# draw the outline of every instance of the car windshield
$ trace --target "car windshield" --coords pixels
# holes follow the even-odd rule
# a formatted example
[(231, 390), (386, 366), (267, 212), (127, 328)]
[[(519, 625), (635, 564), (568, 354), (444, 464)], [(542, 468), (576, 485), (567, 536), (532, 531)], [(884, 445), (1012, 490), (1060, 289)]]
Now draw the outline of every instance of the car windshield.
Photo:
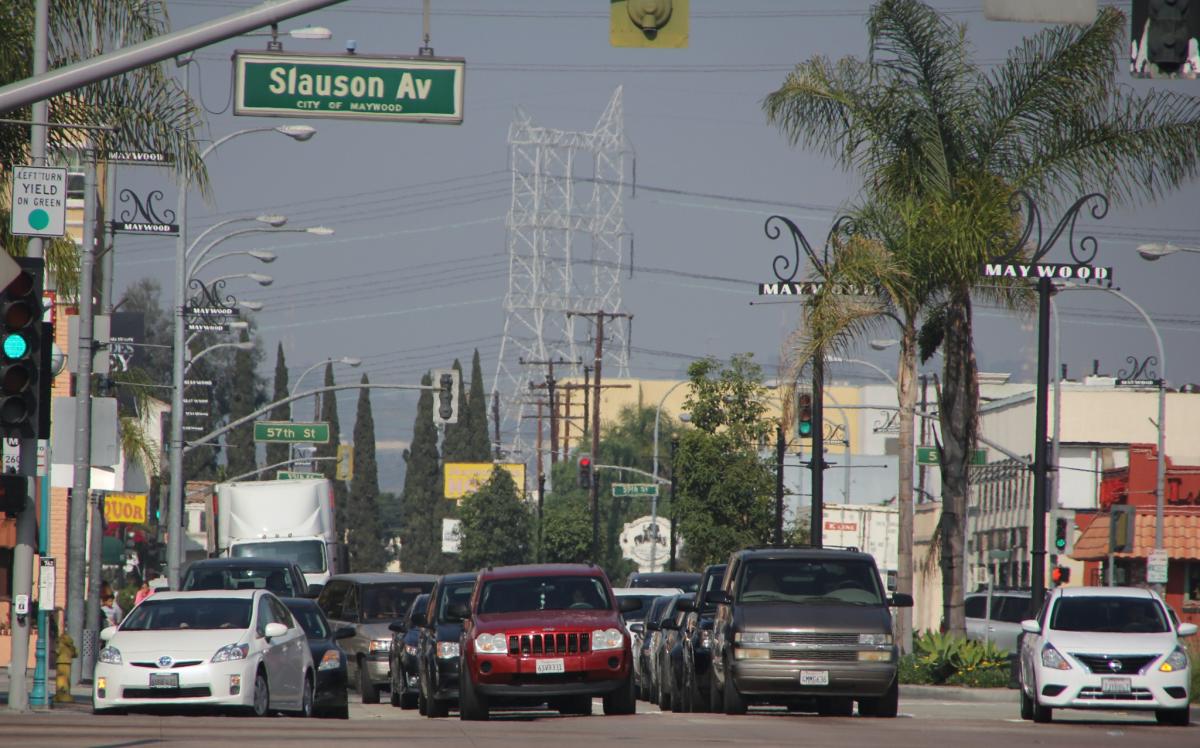
[(455, 604), (468, 604), (474, 587), (474, 580), (444, 585), (439, 596), (436, 618), (436, 624), (445, 624), (452, 621), (447, 614), (448, 606)]
[(287, 541), (252, 543), (241, 543), (233, 545), (230, 555), (237, 557), (275, 559), (295, 562), (304, 573), (318, 573), (326, 571), (324, 544), (321, 540), (297, 540)]
[(1054, 630), (1084, 632), (1127, 633), (1164, 633), (1171, 630), (1165, 615), (1155, 600), (1147, 598), (1089, 596), (1085, 597), (1065, 596), (1059, 599), (1051, 617), (1050, 628)]
[(249, 629), (252, 612), (252, 600), (248, 598), (215, 598), (157, 599), (151, 596), (138, 605), (120, 625), (120, 631), (141, 631), (187, 629)]
[(770, 559), (747, 562), (738, 589), (737, 601), (743, 603), (817, 603), (871, 605), (883, 605), (883, 599), (877, 574), (869, 562), (850, 559)]
[(330, 635), (329, 628), (324, 616), (316, 605), (306, 605), (288, 606), (289, 610), (298, 621), (309, 639), (327, 639)]
[(603, 581), (600, 577), (583, 576), (546, 576), (509, 579), (498, 579), (486, 582), (481, 593), (478, 612), (483, 614), (549, 610), (580, 609), (585, 610), (611, 610), (611, 604)]
[[(723, 566), (720, 570), (716, 570), (707, 578), (703, 592), (706, 594), (709, 592), (719, 588), (723, 580), (725, 573)], [(702, 608), (702, 614), (711, 614), (716, 612), (718, 606), (714, 603), (710, 602), (706, 599)]]
[(183, 591), (205, 590), (267, 589), (282, 597), (293, 597), (299, 595), (301, 591), (294, 588), (290, 575), (285, 568), (240, 568), (223, 566), (210, 568), (189, 568), (182, 586)]
[(627, 622), (644, 621), (653, 602), (657, 599), (658, 595), (623, 595), (618, 599), (625, 600), (630, 599), (637, 600), (640, 606), (638, 609), (623, 613), (622, 616)]
[(371, 584), (362, 586), (362, 618), (363, 622), (380, 621), (388, 621), (403, 618), (417, 596), (430, 590), (432, 583), (426, 585), (408, 584)]
[(627, 586), (634, 588), (645, 587), (679, 588), (686, 592), (693, 593), (698, 589), (700, 582), (700, 575), (696, 573), (677, 574), (669, 573), (653, 573), (634, 575)]

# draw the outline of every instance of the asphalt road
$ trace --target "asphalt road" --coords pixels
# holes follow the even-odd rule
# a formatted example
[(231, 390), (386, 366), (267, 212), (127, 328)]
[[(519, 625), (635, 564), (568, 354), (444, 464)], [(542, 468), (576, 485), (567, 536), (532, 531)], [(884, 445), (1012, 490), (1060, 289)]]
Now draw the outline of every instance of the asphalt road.
[(603, 717), (597, 701), (592, 717), (562, 717), (551, 713), (499, 712), (487, 723), (464, 723), (455, 718), (433, 720), (387, 705), (352, 705), (350, 721), (138, 714), (94, 717), (81, 708), (19, 715), (0, 711), (0, 734), (5, 745), (45, 748), (133, 748), (141, 746), (170, 746), (174, 748), (211, 748), (222, 743), (259, 748), (326, 748), (331, 744), (380, 744), (414, 746), (484, 746), (530, 748), (539, 744), (573, 748), (638, 744), (661, 748), (735, 744), (746, 747), (803, 744), (807, 746), (907, 746), (959, 748), (1046, 745), (1095, 748), (1200, 746), (1200, 723), (1187, 728), (1157, 726), (1152, 714), (1056, 712), (1054, 724), (1037, 725), (1019, 720), (1015, 703), (960, 702), (917, 699), (901, 701), (901, 714), (897, 719), (833, 718), (771, 710), (754, 710), (747, 716), (660, 713), (655, 707), (639, 703), (639, 714), (625, 717)]

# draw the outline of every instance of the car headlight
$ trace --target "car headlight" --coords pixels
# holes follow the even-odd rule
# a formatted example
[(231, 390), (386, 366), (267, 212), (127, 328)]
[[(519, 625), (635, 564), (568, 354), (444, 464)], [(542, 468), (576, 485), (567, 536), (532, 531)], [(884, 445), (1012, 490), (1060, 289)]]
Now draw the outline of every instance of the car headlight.
[(459, 643), (454, 641), (437, 642), (437, 657), (442, 658), (457, 658), (460, 653)]
[(699, 646), (703, 649), (710, 649), (712, 644), (713, 634), (710, 629), (701, 629), (699, 636)]
[(483, 654), (507, 654), (507, 643), (505, 635), (501, 634), (481, 634), (476, 637), (474, 644), (476, 652)]
[(745, 644), (749, 644), (753, 643), (764, 644), (770, 642), (770, 636), (769, 632), (737, 632), (735, 635), (735, 642)]
[(375, 639), (370, 641), (368, 647), (369, 654), (377, 654), (390, 653), (392, 645), (391, 639)]
[(211, 658), (211, 662), (215, 663), (246, 659), (248, 655), (249, 645), (245, 643), (241, 644), (232, 644), (226, 645), (217, 650), (213, 657)]
[(736, 660), (755, 659), (770, 659), (770, 650), (758, 648), (749, 648), (742, 646), (734, 648), (734, 656)]
[(1043, 646), (1041, 654), (1041, 660), (1044, 667), (1061, 670), (1066, 670), (1071, 669), (1071, 664), (1050, 644), (1048, 643)]
[(1189, 662), (1186, 651), (1181, 647), (1177, 646), (1158, 668), (1163, 672), (1170, 672), (1187, 669)]
[(339, 651), (337, 648), (326, 650), (318, 666), (318, 671), (335, 670), (339, 668), (341, 664), (341, 659)]
[(404, 647), (404, 654), (411, 656), (416, 656), (418, 652), (418, 649), (415, 645), (407, 644)]
[(120, 652), (117, 648), (110, 646), (105, 646), (99, 653), (99, 660), (101, 663), (112, 664), (122, 664), (122, 657)]
[(605, 630), (595, 630), (591, 632), (591, 650), (596, 651), (618, 649), (622, 647), (624, 642), (624, 637), (621, 631), (615, 628), (610, 628)]
[(858, 643), (861, 645), (890, 645), (894, 642), (892, 634), (876, 634), (860, 633), (858, 636)]

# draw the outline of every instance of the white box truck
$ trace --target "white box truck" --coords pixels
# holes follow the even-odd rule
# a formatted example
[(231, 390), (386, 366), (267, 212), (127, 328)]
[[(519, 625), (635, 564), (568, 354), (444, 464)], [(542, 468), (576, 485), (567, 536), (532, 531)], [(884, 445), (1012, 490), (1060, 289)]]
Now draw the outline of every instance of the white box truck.
[(308, 584), (324, 584), (331, 575), (343, 571), (341, 547), (335, 530), (332, 483), (326, 479), (301, 479), (297, 480), (254, 481), (221, 483), (215, 487), (214, 510), (216, 529), (214, 555), (232, 557), (276, 558), (295, 561), (304, 573)]
[(895, 589), (896, 575), (898, 567), (898, 509), (894, 507), (874, 505), (823, 504), (823, 544), (827, 546), (850, 546), (872, 555), (876, 562), (884, 584), (889, 591)]

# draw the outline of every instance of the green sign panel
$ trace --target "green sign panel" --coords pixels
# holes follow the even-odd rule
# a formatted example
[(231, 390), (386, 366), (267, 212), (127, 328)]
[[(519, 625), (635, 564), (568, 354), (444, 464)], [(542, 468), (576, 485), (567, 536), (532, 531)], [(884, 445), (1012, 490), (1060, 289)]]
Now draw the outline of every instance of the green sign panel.
[(654, 496), (658, 496), (658, 486), (653, 484), (612, 484), (612, 495), (615, 497)]
[(277, 480), (319, 479), (325, 478), (323, 473), (308, 472), (278, 471), (276, 476)]
[(328, 423), (322, 422), (309, 423), (289, 422), (255, 421), (254, 426), (254, 441), (259, 442), (296, 443), (328, 443), (330, 434)]
[(234, 115), (263, 116), (302, 116), (461, 124), (463, 117), (465, 61), (461, 58), (409, 57), (355, 55), (322, 55), (239, 51), (234, 54), (235, 91)]
[[(940, 464), (938, 452), (938, 448), (933, 446), (919, 446), (916, 448), (917, 464), (922, 465), (936, 465)], [(976, 449), (972, 451), (969, 464), (974, 465), (986, 465), (986, 449)]]

